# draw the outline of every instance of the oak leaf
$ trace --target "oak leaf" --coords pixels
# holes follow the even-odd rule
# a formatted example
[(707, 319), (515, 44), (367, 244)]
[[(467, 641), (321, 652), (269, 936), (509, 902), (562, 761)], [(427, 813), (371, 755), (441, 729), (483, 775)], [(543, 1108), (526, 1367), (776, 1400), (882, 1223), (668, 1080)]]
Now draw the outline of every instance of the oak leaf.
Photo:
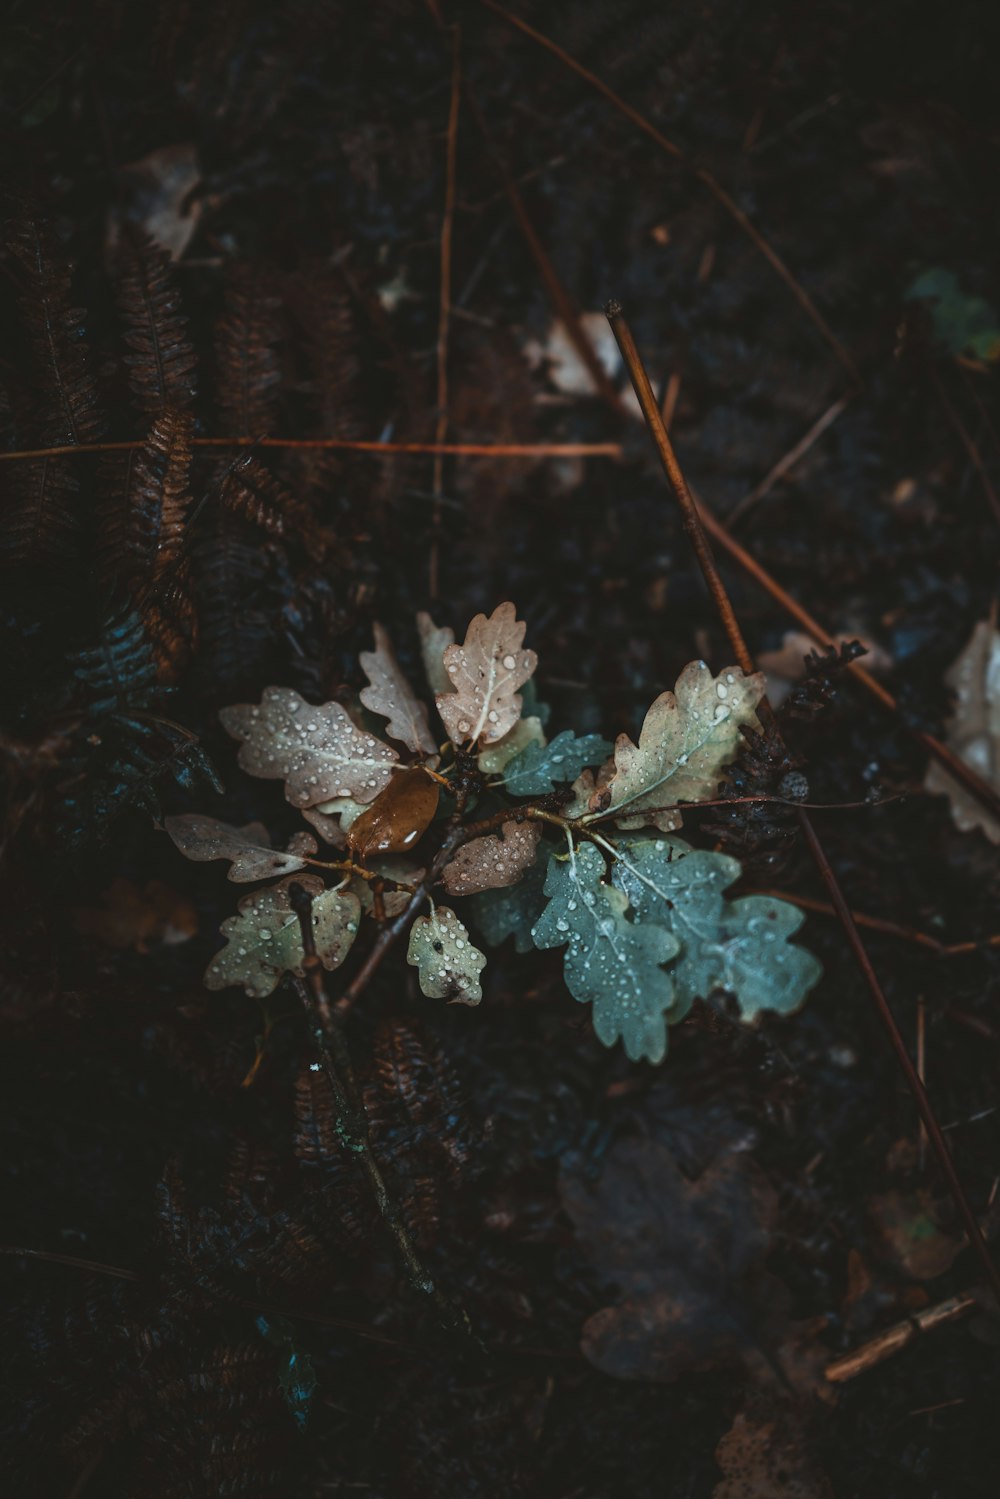
[(430, 916), (418, 916), (411, 930), (407, 956), (408, 963), (417, 967), (421, 991), (429, 997), (440, 998), (475, 1006), (483, 999), (479, 975), (486, 963), (485, 955), (472, 944), (467, 929), (450, 908), (437, 905)]
[(242, 704), (223, 709), (219, 716), (228, 733), (242, 741), (238, 764), (252, 775), (268, 779), (285, 779), (287, 800), (299, 808), (316, 806), (336, 798), (349, 798), (362, 803), (370, 802), (387, 785), (398, 756), (392, 748), (357, 727), (340, 704), (310, 705), (291, 688), (271, 687), (264, 690), (260, 706)]
[(431, 691), (435, 694), (452, 692), (453, 687), (444, 664), (444, 651), (455, 642), (454, 631), (449, 627), (436, 627), (429, 613), (421, 611), (416, 618), (420, 640), (422, 661), (426, 678)]
[(693, 850), (680, 839), (639, 838), (619, 841), (612, 873), (613, 883), (626, 895), (634, 919), (639, 923), (655, 922), (671, 931), (680, 945), (680, 956), (671, 970), (675, 987), (674, 1023), (688, 1013), (695, 998), (705, 998), (718, 989), (734, 994), (743, 1020), (752, 1021), (764, 1009), (786, 1014), (800, 1007), (809, 989), (818, 981), (823, 969), (812, 953), (787, 941), (801, 927), (805, 913), (777, 897), (754, 895), (726, 902), (722, 892), (740, 876), (739, 862), (730, 856), (706, 850)]
[(632, 923), (626, 916), (628, 900), (621, 890), (603, 883), (604, 860), (592, 843), (571, 850), (567, 859), (551, 858), (544, 887), (549, 903), (531, 931), (536, 947), (569, 946), (564, 966), (566, 985), (577, 1000), (593, 1005), (592, 1021), (597, 1037), (608, 1047), (621, 1038), (629, 1059), (661, 1062), (667, 1051), (667, 1014), (675, 1003), (673, 980), (661, 967), (679, 952), (679, 940), (661, 925)]
[(308, 834), (296, 835), (294, 845), (286, 852), (272, 848), (266, 826), (256, 821), (241, 827), (233, 827), (220, 820), (199, 814), (183, 814), (164, 818), (164, 828), (180, 852), (195, 863), (225, 859), (232, 861), (227, 878), (235, 882), (250, 882), (304, 869), (310, 857), (317, 852), (317, 844)]
[(431, 732), (426, 707), (416, 696), (404, 674), (394, 653), (390, 637), (380, 624), (374, 624), (375, 650), (360, 652), (359, 662), (370, 682), (359, 694), (361, 703), (373, 713), (387, 720), (386, 732), (416, 754), (433, 755), (437, 753), (437, 744)]
[(537, 664), (536, 653), (522, 649), (526, 624), (517, 620), (515, 606), (508, 602), (498, 606), (491, 616), (478, 615), (470, 622), (463, 645), (451, 644), (444, 651), (444, 665), (454, 691), (438, 693), (436, 699), (438, 710), (453, 743), (462, 744), (472, 741), (485, 745), (494, 744), (512, 729), (520, 717), (522, 702), (516, 691), (533, 673)]
[(688, 663), (678, 679), (674, 691), (663, 692), (648, 709), (637, 746), (624, 734), (618, 737), (614, 754), (615, 771), (605, 787), (593, 796), (589, 814), (615, 812), (615, 820), (622, 828), (638, 828), (650, 823), (667, 832), (681, 826), (682, 816), (677, 803), (714, 797), (725, 764), (733, 759), (741, 742), (740, 725), (756, 725), (756, 708), (766, 689), (762, 672), (747, 676), (737, 667), (726, 668), (715, 678), (703, 661)]
[(547, 795), (554, 791), (556, 782), (574, 782), (586, 766), (600, 766), (612, 752), (612, 745), (596, 733), (579, 737), (565, 729), (549, 743), (529, 742), (505, 768), (504, 786), (509, 793), (516, 796), (532, 796)]
[(442, 883), (450, 895), (462, 896), (513, 885), (519, 881), (528, 867), (534, 863), (542, 829), (538, 822), (512, 820), (501, 825), (502, 837), (493, 835), (477, 838), (460, 847), (443, 872)]
[(343, 888), (325, 888), (319, 876), (300, 874), (246, 896), (238, 903), (238, 914), (222, 922), (221, 933), (228, 939), (225, 947), (212, 959), (203, 979), (208, 989), (216, 990), (233, 985), (242, 985), (246, 993), (261, 999), (272, 992), (286, 971), (303, 977), (304, 952), (299, 921), (290, 904), (290, 887), (296, 883), (312, 894), (312, 917), (317, 953), (326, 969), (331, 970), (341, 965), (356, 937), (361, 909), (357, 896)]
[[(954, 711), (947, 727), (946, 742), (962, 761), (984, 778), (995, 789), (1000, 791), (1000, 633), (991, 619), (977, 624), (967, 645), (946, 673), (945, 681), (956, 693)], [(924, 783), (928, 793), (948, 795), (953, 820), (961, 831), (981, 830), (992, 843), (1000, 845), (1000, 821), (936, 761), (932, 759)]]

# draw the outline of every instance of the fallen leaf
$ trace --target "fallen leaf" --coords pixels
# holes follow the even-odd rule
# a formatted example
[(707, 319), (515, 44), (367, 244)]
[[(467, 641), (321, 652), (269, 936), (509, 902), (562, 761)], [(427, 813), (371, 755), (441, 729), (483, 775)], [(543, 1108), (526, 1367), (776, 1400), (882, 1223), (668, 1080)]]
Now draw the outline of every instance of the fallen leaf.
[(481, 772), (486, 775), (498, 775), (530, 745), (541, 746), (545, 745), (545, 733), (540, 719), (535, 716), (522, 717), (502, 739), (480, 751), (477, 764)]
[(485, 956), (471, 943), (467, 929), (450, 908), (437, 905), (430, 916), (419, 916), (411, 929), (407, 958), (408, 963), (417, 967), (420, 986), (424, 995), (475, 1006), (483, 999), (479, 975), (486, 962)]
[(228, 732), (241, 742), (239, 765), (255, 777), (286, 780), (286, 799), (299, 808), (316, 806), (341, 797), (369, 803), (389, 783), (392, 765), (399, 759), (395, 751), (371, 735), (355, 727), (345, 709), (335, 702), (318, 707), (308, 704), (294, 689), (271, 687), (264, 690), (260, 706), (243, 704), (222, 709), (219, 718)]
[(964, 1247), (963, 1238), (944, 1231), (939, 1225), (939, 1208), (927, 1190), (908, 1192), (894, 1189), (869, 1199), (869, 1211), (885, 1246), (894, 1261), (905, 1274), (916, 1280), (931, 1280), (947, 1271)]
[(515, 885), (486, 891), (471, 898), (469, 908), (476, 930), (490, 946), (497, 947), (510, 936), (514, 936), (515, 950), (521, 954), (533, 949), (532, 928), (539, 917), (545, 904), (544, 887), (546, 875), (546, 859), (539, 859), (530, 866), (522, 879)]
[(436, 755), (437, 745), (431, 732), (426, 707), (416, 696), (396, 659), (388, 633), (377, 622), (374, 626), (375, 651), (360, 653), (359, 662), (371, 684), (359, 693), (361, 703), (373, 713), (387, 720), (386, 732), (416, 754)]
[(440, 798), (440, 785), (422, 769), (414, 767), (396, 772), (385, 788), (349, 825), (347, 832), (349, 846), (360, 860), (377, 853), (403, 853), (413, 848), (434, 818)]
[(818, 1470), (801, 1420), (790, 1402), (758, 1400), (736, 1416), (732, 1426), (716, 1447), (715, 1459), (723, 1475), (712, 1491), (712, 1499), (834, 1499), (833, 1489), (825, 1475)]
[(326, 969), (332, 970), (341, 965), (356, 937), (361, 909), (357, 897), (345, 888), (325, 888), (319, 876), (300, 874), (245, 896), (238, 904), (238, 914), (222, 922), (221, 933), (228, 939), (225, 947), (211, 960), (203, 981), (212, 990), (241, 984), (247, 994), (260, 998), (272, 993), (286, 971), (303, 977), (304, 952), (299, 921), (290, 904), (290, 886), (299, 884), (313, 896), (312, 914), (317, 953)]
[(538, 822), (512, 820), (502, 825), (501, 836), (487, 836), (475, 839), (460, 847), (443, 872), (442, 883), (450, 894), (458, 896), (514, 885), (534, 861), (542, 829)]
[(155, 947), (176, 945), (188, 941), (198, 930), (197, 914), (191, 902), (170, 886), (159, 880), (148, 881), (141, 889), (124, 877), (116, 877), (99, 896), (100, 905), (93, 907), (76, 907), (73, 912), (73, 926), (79, 933), (95, 937), (115, 949), (133, 948), (141, 954)]
[[(370, 859), (368, 867), (372, 873), (386, 880), (416, 887), (424, 877), (426, 869), (395, 855)], [(383, 904), (386, 917), (391, 918), (401, 913), (411, 900), (411, 891), (406, 889), (385, 889), (383, 893)], [(358, 896), (363, 913), (371, 914), (374, 909), (372, 882), (354, 875), (350, 882), (350, 888)]]
[(194, 862), (205, 862), (226, 858), (232, 861), (227, 878), (235, 882), (249, 882), (305, 869), (308, 858), (317, 853), (316, 841), (306, 834), (295, 834), (295, 846), (284, 852), (271, 848), (269, 833), (263, 824), (254, 822), (240, 828), (200, 814), (183, 814), (164, 818), (164, 828), (182, 854)]
[(714, 678), (705, 663), (697, 660), (684, 668), (673, 691), (663, 692), (648, 709), (637, 746), (624, 734), (618, 737), (614, 754), (615, 771), (605, 787), (593, 795), (590, 812), (616, 812), (615, 820), (622, 828), (637, 828), (650, 824), (668, 832), (681, 826), (682, 812), (673, 804), (715, 797), (724, 765), (733, 759), (741, 742), (740, 727), (744, 724), (757, 725), (755, 709), (764, 693), (765, 681), (760, 671), (746, 677), (738, 667), (727, 668)]
[[(991, 619), (977, 624), (967, 645), (946, 674), (945, 681), (956, 693), (955, 709), (947, 727), (946, 742), (959, 758), (996, 790), (1000, 791), (1000, 633)], [(1000, 845), (1000, 821), (984, 808), (977, 799), (936, 761), (931, 760), (924, 783), (927, 792), (948, 795), (953, 820), (961, 831), (981, 830), (992, 843)]]
[(573, 1225), (580, 1251), (601, 1282), (617, 1292), (618, 1301), (589, 1317), (583, 1329), (581, 1349), (589, 1362), (606, 1374), (622, 1379), (670, 1381), (686, 1372), (749, 1358), (755, 1363), (761, 1358), (761, 1327), (772, 1322), (779, 1283), (762, 1271), (777, 1216), (777, 1194), (746, 1152), (722, 1155), (694, 1182), (682, 1176), (669, 1150), (651, 1139), (628, 1139), (618, 1142), (606, 1156), (599, 1181), (592, 1185), (582, 1169), (562, 1173), (559, 1184), (561, 1202)]
[(533, 673), (537, 664), (536, 653), (522, 649), (526, 624), (517, 620), (515, 606), (508, 601), (498, 606), (490, 617), (480, 614), (470, 622), (463, 645), (451, 644), (444, 651), (444, 664), (454, 692), (437, 694), (437, 707), (452, 742), (494, 744), (513, 728), (521, 714), (522, 700), (515, 692)]
[[(122, 194), (126, 205), (123, 217), (139, 226), (176, 261), (182, 256), (196, 229), (202, 208), (201, 201), (193, 195), (201, 179), (196, 145), (191, 141), (155, 149), (142, 158), (123, 166), (120, 171)], [(113, 218), (109, 224), (108, 241), (112, 250), (117, 243), (119, 232), (118, 220)]]

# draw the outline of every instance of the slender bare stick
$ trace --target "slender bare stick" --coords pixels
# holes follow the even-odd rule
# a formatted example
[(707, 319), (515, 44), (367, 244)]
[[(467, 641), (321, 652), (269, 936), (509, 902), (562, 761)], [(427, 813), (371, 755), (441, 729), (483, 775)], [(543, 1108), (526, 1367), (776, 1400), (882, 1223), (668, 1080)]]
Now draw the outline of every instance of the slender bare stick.
[(493, 0), (481, 0), (482, 4), (548, 51), (590, 85), (668, 155), (685, 164), (733, 219), (775, 271), (857, 385), (862, 384), (859, 372), (851, 356), (836, 337), (807, 293), (777, 253), (731, 196), (707, 169), (693, 165), (685, 152), (599, 78), (545, 35)]
[(452, 248), (455, 203), (458, 126), (461, 91), (461, 28), (457, 25), (452, 28), (452, 53), (450, 98), (447, 138), (444, 205), (440, 238), (439, 309), (437, 340), (437, 398), (432, 489), (435, 499), (429, 573), (429, 590), (432, 600), (438, 596), (444, 457), (441, 447), (446, 438), (449, 418), (448, 351), (451, 306)]
[(773, 466), (764, 479), (737, 504), (727, 517), (729, 528), (733, 527), (742, 519), (752, 506), (767, 495), (776, 484), (790, 472), (840, 416), (854, 396), (854, 391), (849, 391), (830, 405), (827, 409), (812, 425), (800, 440)]
[(977, 1307), (975, 1294), (964, 1292), (949, 1298), (885, 1329), (853, 1351), (834, 1360), (826, 1366), (825, 1377), (829, 1382), (840, 1383), (849, 1380), (874, 1367), (899, 1352), (923, 1334), (967, 1316)]
[[(926, 1090), (919, 1077), (866, 950), (853, 916), (807, 812), (799, 808), (797, 814), (800, 830), (833, 905), (914, 1100), (950, 1192), (996, 1298), (1000, 1306), (1000, 1276), (962, 1186)], [(683, 516), (683, 520), (738, 664), (749, 675), (756, 667), (738, 623), (703, 530), (695, 502), (684, 479), (665, 428), (646, 373), (620, 304), (612, 301), (606, 311), (628, 369), (655, 446)], [(772, 712), (765, 698), (760, 706), (768, 713)]]
[[(284, 450), (317, 449), (369, 453), (386, 457), (401, 455), (448, 455), (489, 458), (595, 457), (622, 458), (622, 444), (614, 442), (582, 443), (510, 443), (502, 444), (429, 442), (388, 442), (331, 438), (224, 437), (196, 437), (190, 440), (193, 447), (210, 448), (267, 448)], [(62, 445), (33, 449), (22, 449), (0, 452), (0, 463), (32, 460), (56, 456), (65, 456), (133, 450), (144, 446), (146, 438), (120, 441)]]

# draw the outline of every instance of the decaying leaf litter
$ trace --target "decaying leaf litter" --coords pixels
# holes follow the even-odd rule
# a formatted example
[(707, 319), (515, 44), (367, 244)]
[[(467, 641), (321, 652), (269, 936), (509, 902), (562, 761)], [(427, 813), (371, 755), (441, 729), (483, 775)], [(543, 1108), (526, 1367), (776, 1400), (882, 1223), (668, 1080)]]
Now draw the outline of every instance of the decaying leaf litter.
[[(630, 1069), (620, 1042), (610, 1050), (591, 1037), (590, 1005), (574, 1004), (565, 987), (567, 945), (539, 955), (529, 934), (548, 904), (535, 861), (521, 881), (454, 899), (488, 960), (476, 1009), (421, 995), (402, 943), (351, 1024), (358, 1064), (377, 1057), (379, 1087), (365, 1074), (385, 1170), (418, 1241), (431, 1247), (482, 1327), (494, 1328), (526, 1363), (459, 1382), (448, 1364), (406, 1387), (407, 1357), (354, 1346), (344, 1427), (314, 1394), (303, 1440), (289, 1395), (288, 1364), (309, 1365), (299, 1322), (293, 1338), (244, 1323), (255, 1342), (233, 1349), (230, 1315), (199, 1308), (197, 1332), (142, 1326), (133, 1304), (109, 1312), (105, 1325), (133, 1326), (147, 1350), (140, 1366), (163, 1389), (164, 1419), (134, 1438), (137, 1463), (167, 1429), (176, 1463), (190, 1462), (203, 1437), (266, 1486), (267, 1463), (247, 1464), (246, 1435), (227, 1426), (219, 1379), (247, 1399), (251, 1376), (261, 1378), (257, 1425), (280, 1448), (283, 1419), (301, 1444), (291, 1462), (335, 1443), (337, 1472), (378, 1487), (458, 1492), (531, 1480), (555, 1491), (616, 1492), (625, 1453), (634, 1491), (711, 1493), (716, 1483), (882, 1492), (976, 1491), (990, 1397), (992, 1357), (971, 1322), (919, 1335), (892, 1363), (870, 1366), (813, 1425), (775, 1407), (748, 1407), (725, 1371), (682, 1377), (669, 1387), (536, 1360), (575, 1348), (581, 1328), (616, 1297), (593, 1283), (583, 1246), (557, 1216), (546, 1184), (582, 1149), (582, 1169), (595, 1183), (619, 1142), (655, 1135), (694, 1184), (733, 1154), (752, 1157), (782, 1192), (768, 1270), (787, 1285), (797, 1320), (823, 1317), (807, 1346), (834, 1354), (897, 1324), (919, 1293), (931, 1303), (912, 1315), (929, 1314), (975, 1276), (935, 1192), (890, 1067), (883, 1064), (833, 929), (815, 913), (789, 946), (821, 957), (828, 978), (792, 1019), (727, 1030), (726, 1010), (694, 1004), (651, 1083)], [(700, 74), (685, 61), (683, 11), (666, 49), (645, 33), (647, 66), (628, 71), (629, 46), (611, 50), (576, 30), (572, 17), (532, 15), (671, 136), (700, 153), (712, 142), (713, 168), (727, 185), (750, 181), (753, 217), (862, 364), (867, 387), (740, 523), (740, 537), (836, 634), (863, 637), (885, 650), (887, 680), (910, 717), (940, 733), (954, 707), (944, 673), (990, 614), (995, 589), (995, 536), (979, 473), (935, 383), (976, 447), (988, 478), (996, 462), (974, 396), (990, 411), (993, 306), (989, 253), (974, 232), (975, 171), (955, 170), (956, 137), (898, 109), (884, 84), (905, 56), (922, 55), (905, 23), (894, 28), (891, 49), (848, 47), (829, 16), (809, 62), (799, 39), (771, 72), (774, 37), (757, 27), (741, 46), (739, 72), (773, 79), (754, 125), (749, 102), (712, 60), (727, 48), (701, 32), (709, 62)], [(553, 706), (555, 731), (596, 737), (623, 731), (641, 747), (641, 725), (653, 699), (702, 656), (715, 676), (727, 660), (657, 486), (632, 457), (622, 470), (587, 461), (575, 474), (527, 459), (523, 468), (459, 461), (445, 491), (442, 597), (433, 600), (409, 576), (428, 548), (426, 501), (390, 500), (388, 524), (373, 527), (371, 474), (318, 484), (304, 457), (259, 449), (258, 467), (336, 517), (336, 541), (324, 543), (336, 575), (362, 576), (377, 590), (330, 614), (273, 549), (289, 547), (302, 567), (307, 531), (287, 519), (198, 579), (202, 699), (193, 700), (189, 640), (169, 676), (182, 695), (151, 710), (203, 735), (228, 790), (218, 804), (206, 787), (167, 794), (166, 811), (239, 829), (260, 820), (269, 836), (254, 842), (260, 856), (287, 849), (302, 823), (277, 784), (243, 778), (225, 739), (212, 730), (218, 708), (257, 702), (268, 683), (293, 688), (307, 704), (337, 703), (349, 710), (368, 680), (358, 661), (381, 620), (420, 695), (411, 620), (424, 607), (461, 642), (467, 620), (513, 597), (527, 623), (526, 643), (539, 654), (538, 695)], [(112, 832), (113, 855), (88, 854), (86, 889), (72, 892), (76, 908), (135, 905), (113, 881), (124, 868), (135, 891), (149, 892), (151, 874), (196, 906), (197, 928), (182, 943), (153, 928), (115, 949), (107, 926), (85, 917), (69, 951), (47, 877), (39, 900), (47, 927), (18, 918), (15, 1008), (54, 995), (44, 1012), (47, 1113), (36, 1103), (38, 1069), (12, 1039), (13, 1094), (37, 1122), (31, 1142), (20, 1133), (10, 1160), (33, 1153), (48, 1195), (25, 1220), (24, 1244), (61, 1245), (68, 1221), (90, 1228), (79, 1252), (144, 1269), (153, 1185), (170, 1151), (203, 1159), (206, 1121), (226, 1116), (226, 1148), (264, 1099), (275, 1126), (258, 1129), (282, 1166), (245, 1154), (221, 1184), (169, 1174), (177, 1244), (188, 1236), (203, 1284), (232, 1285), (252, 1265), (248, 1297), (263, 1295), (266, 1254), (282, 1265), (280, 1307), (307, 1285), (306, 1265), (318, 1263), (302, 1218), (303, 1202), (340, 1204), (310, 1231), (329, 1242), (366, 1218), (371, 1200), (349, 1190), (334, 1142), (289, 1196), (284, 1078), (310, 1073), (284, 980), (261, 1003), (236, 986), (205, 996), (199, 985), (218, 938), (246, 888), (227, 881), (231, 862), (185, 863), (128, 817)], [(837, 402), (826, 349), (801, 325), (803, 313), (765, 263), (711, 219), (637, 136), (556, 59), (490, 22), (489, 76), (476, 63), (481, 36), (463, 17), (462, 71), (489, 110), (489, 122), (557, 268), (582, 307), (597, 308), (610, 290), (622, 293), (641, 328), (645, 355), (665, 385), (687, 472), (723, 515)], [(303, 432), (311, 377), (299, 343), (309, 329), (282, 328), (282, 357), (265, 342), (256, 367), (264, 374), (249, 428), (217, 397), (211, 307), (239, 308), (227, 259), (277, 249), (278, 265), (309, 251), (329, 255), (329, 223), (351, 224), (355, 311), (384, 286), (392, 333), (419, 382), (417, 349), (432, 348), (438, 279), (435, 228), (424, 216), (404, 240), (429, 246), (378, 261), (377, 228), (357, 205), (391, 202), (406, 223), (408, 195), (438, 160), (442, 58), (429, 16), (403, 65), (386, 61), (389, 157), (379, 155), (378, 131), (363, 138), (338, 183), (336, 214), (317, 214), (335, 157), (327, 153), (309, 193), (308, 213), (295, 207), (296, 184), (309, 179), (302, 142), (318, 142), (320, 121), (297, 130), (293, 172), (246, 173), (246, 135), (260, 121), (266, 158), (289, 120), (272, 72), (264, 91), (271, 113), (247, 107), (239, 25), (227, 45), (203, 47), (201, 67), (232, 59), (224, 85), (207, 90), (212, 149), (167, 148), (184, 161), (186, 198), (171, 212), (191, 245), (178, 276), (196, 352), (199, 428), (217, 434), (221, 411), (232, 432)], [(994, 933), (998, 902), (990, 851), (976, 830), (951, 830), (945, 797), (917, 794), (925, 765), (890, 725), (857, 702), (848, 686), (796, 740), (812, 803), (863, 802), (871, 794), (871, 812), (816, 814), (852, 903), (860, 910), (949, 940)], [(602, 418), (542, 369), (526, 383), (516, 356), (499, 356), (508, 326), (517, 345), (523, 320), (544, 348), (550, 320), (503, 198), (470, 204), (462, 184), (484, 183), (472, 126), (460, 110), (455, 296), (494, 232), (501, 233), (468, 302), (451, 318), (449, 433), (459, 438), (593, 435)], [(993, 959), (986, 948), (941, 966), (902, 938), (874, 936), (874, 952), (979, 1206), (987, 1204), (995, 1171), (995, 1121), (989, 1113)], [(350, 871), (286, 870), (334, 886), (344, 876), (366, 912), (408, 902), (407, 887), (427, 871), (424, 844), (407, 856), (373, 852), (395, 817), (359, 824), (378, 798), (333, 796), (307, 811), (320, 862), (382, 866), (384, 889)], [(477, 1110), (499, 1122), (473, 1152), (486, 1178), (475, 1177), (466, 1152), (459, 1213), (450, 1207), (432, 1144)], [(73, 63), (29, 110), (75, 121), (58, 157), (61, 182), (96, 130)], [(104, 273), (95, 253), (98, 233), (72, 246), (82, 270), (71, 305), (91, 304), (85, 342), (104, 359), (119, 335), (105, 322), (92, 294)], [(800, 893), (821, 897), (793, 852), (746, 883), (710, 886), (729, 906), (763, 883), (783, 901)], [(47, 492), (55, 522), (74, 493), (89, 524), (89, 459), (52, 460)], [(741, 585), (736, 603), (755, 649), (778, 645), (788, 622), (780, 610)], [(98, 82), (100, 106), (110, 110), (111, 148), (118, 161), (152, 159), (115, 104), (125, 73)], [(458, 1095), (438, 1082), (440, 1059), (406, 1037), (375, 1039), (374, 1027), (419, 1018), (463, 1076)], [(361, 1278), (328, 1263), (308, 1306), (342, 1297), (346, 1320), (358, 1320)], [(222, 1245), (223, 1202), (253, 1203), (257, 1227), (207, 1271), (210, 1244)], [(237, 472), (223, 486), (241, 524), (263, 524), (260, 474)], [(118, 704), (92, 716), (79, 740), (97, 765), (110, 734), (125, 735)], [(338, 1382), (326, 1362), (353, 1334), (315, 1329), (311, 1354), (320, 1393)], [(97, 645), (97, 623), (81, 631), (83, 585), (61, 590), (62, 634)], [(77, 1299), (62, 1278), (83, 1272), (32, 1265), (29, 1296)], [(913, 1246), (960, 1245), (950, 1269), (913, 1280)], [(368, 1417), (389, 1402), (397, 1456), (372, 1458)], [(68, 1490), (91, 1458), (81, 1429), (60, 1458), (47, 1446)], [(158, 1118), (165, 1137), (132, 1162), (111, 1168), (123, 1130), (137, 1142)], [(332, 995), (349, 983), (375, 922), (366, 914), (346, 963), (326, 977)], [(199, 1394), (177, 1420), (177, 1360), (201, 1369)], [(578, 791), (577, 814), (591, 809), (611, 751), (578, 765), (593, 784)], [(684, 844), (711, 855), (716, 833), (705, 835), (706, 814), (682, 814)], [(269, 318), (294, 296), (274, 280), (274, 262), (256, 280)], [(36, 512), (38, 464), (17, 479), (18, 526)], [(360, 398), (366, 436), (386, 430), (388, 412), (371, 389)], [(407, 763), (408, 748), (376, 710), (360, 721)], [(78, 1184), (96, 1177), (117, 1187), (124, 1213), (106, 1211), (107, 1189), (77, 1202)], [(62, 1159), (77, 1148), (85, 1166), (60, 1171), (44, 1147), (60, 1117)], [(955, 84), (949, 44), (934, 47), (933, 91)], [(53, 29), (39, 83), (75, 48)], [(528, 84), (536, 117), (525, 131), (508, 86)], [(965, 82), (950, 95), (957, 118), (975, 117), (978, 96)], [(198, 82), (188, 85), (177, 141), (199, 120)], [(541, 715), (526, 702), (518, 753), (546, 749), (528, 720)], [(390, 1331), (405, 1340), (413, 1307), (404, 1292), (394, 1304)], [(85, 1358), (88, 1388), (74, 1409), (97, 1400), (102, 1356)], [(72, 555), (73, 528), (48, 532), (48, 556)], [(38, 662), (34, 644), (6, 660), (12, 679)], [(134, 1385), (124, 1357), (104, 1341), (104, 1366)], [(29, 829), (38, 804), (22, 784), (15, 806)], [(151, 419), (133, 428), (115, 415), (112, 436), (146, 438)], [(404, 187), (387, 163), (422, 152)], [(147, 564), (141, 527), (122, 577)], [(498, 782), (517, 757), (498, 745), (490, 774)], [(283, 193), (282, 214), (258, 213), (263, 194)], [(191, 501), (202, 494), (203, 458), (194, 450)], [(676, 842), (676, 830), (634, 829), (635, 838)], [(377, 91), (360, 98), (356, 119), (382, 109)], [(244, 54), (274, 63), (280, 37)], [(72, 821), (88, 814), (74, 768)], [(228, 1046), (228, 1061), (206, 1056), (209, 1035)], [(71, 220), (85, 195), (59, 188)], [(369, 1282), (361, 1316), (386, 1303)], [(840, 101), (787, 130), (818, 99)], [(761, 788), (757, 770), (741, 770), (743, 793)], [(133, 1460), (113, 1437), (104, 1445), (126, 1468)], [(515, 800), (557, 793), (557, 777)], [(656, 967), (677, 988), (682, 961)], [(864, 264), (848, 253), (865, 223)], [(299, 242), (291, 253), (276, 241), (287, 224)], [(462, 316), (466, 306), (494, 323), (491, 332)], [(170, 611), (156, 669), (166, 674)], [(46, 665), (44, 711), (52, 711), (52, 667)], [(164, 1079), (184, 1076), (184, 1107)], [(213, 547), (226, 536), (204, 507)], [(227, 1085), (244, 1111), (237, 1116), (221, 1101)], [(398, 118), (432, 127), (398, 136)], [(874, 805), (887, 791), (909, 793), (903, 803)], [(181, 1285), (171, 1284), (174, 1308), (190, 1305)], [(586, 148), (586, 192), (573, 191)], [(61, 1437), (73, 1417), (45, 1418)], [(396, 490), (424, 485), (412, 470)], [(94, 703), (111, 703), (115, 691), (92, 692)], [(602, 172), (601, 150), (611, 151), (612, 174)]]

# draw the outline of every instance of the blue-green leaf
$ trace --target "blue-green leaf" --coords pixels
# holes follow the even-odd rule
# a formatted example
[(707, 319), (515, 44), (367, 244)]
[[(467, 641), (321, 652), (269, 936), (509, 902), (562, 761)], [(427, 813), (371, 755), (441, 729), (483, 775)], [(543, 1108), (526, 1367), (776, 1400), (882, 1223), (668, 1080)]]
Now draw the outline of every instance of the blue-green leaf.
[(565, 974), (567, 987), (577, 1000), (593, 1005), (593, 1025), (598, 1038), (609, 1047), (621, 1038), (630, 1059), (660, 1062), (667, 1052), (666, 1016), (674, 1004), (673, 982), (660, 966), (676, 955), (681, 944), (663, 925), (631, 923), (626, 917), (627, 899), (621, 890), (603, 883), (604, 860), (593, 844), (586, 844), (563, 858), (551, 859), (544, 888), (550, 902), (531, 932), (536, 946), (544, 948), (566, 945)]
[(555, 788), (555, 782), (573, 782), (585, 767), (598, 765), (611, 755), (613, 745), (598, 735), (577, 736), (565, 729), (548, 745), (530, 743), (507, 767), (504, 784), (507, 791), (514, 796), (533, 796), (550, 794)]
[(693, 850), (678, 838), (624, 840), (619, 844), (612, 877), (616, 887), (626, 896), (636, 921), (645, 924), (651, 920), (671, 930), (680, 945), (680, 956), (673, 970), (677, 1005), (673, 1019), (685, 1015), (696, 997), (707, 998), (716, 988), (734, 994), (743, 1019), (752, 1020), (764, 1009), (788, 1014), (798, 1008), (823, 971), (819, 962), (808, 950), (788, 943), (805, 918), (800, 909), (771, 896), (748, 896), (728, 903), (722, 892), (740, 876), (738, 861), (720, 853)]

